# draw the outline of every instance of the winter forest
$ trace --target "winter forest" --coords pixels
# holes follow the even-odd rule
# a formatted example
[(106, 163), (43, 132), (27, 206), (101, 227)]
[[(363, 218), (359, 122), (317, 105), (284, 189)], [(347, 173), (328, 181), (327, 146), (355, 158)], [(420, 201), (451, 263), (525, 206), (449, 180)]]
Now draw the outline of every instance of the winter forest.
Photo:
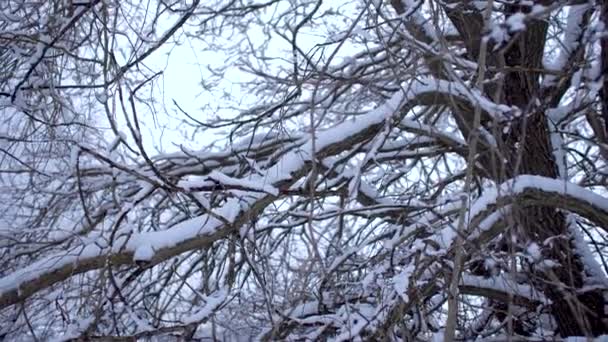
[[(288, 0), (0, 0), (0, 341), (567, 341), (608, 338), (608, 4), (605, 0)], [(195, 93), (190, 102), (178, 96)]]

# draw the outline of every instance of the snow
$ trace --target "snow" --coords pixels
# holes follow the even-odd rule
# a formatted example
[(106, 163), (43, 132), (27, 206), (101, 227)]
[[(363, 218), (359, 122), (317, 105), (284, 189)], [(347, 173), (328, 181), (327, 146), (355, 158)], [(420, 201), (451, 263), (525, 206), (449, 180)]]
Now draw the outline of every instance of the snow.
[[(259, 203), (268, 203), (279, 195), (279, 186), (294, 184), (294, 179), (300, 179), (315, 155), (323, 157), (332, 153), (338, 145), (357, 141), (357, 137), (371, 129), (376, 133), (394, 116), (403, 112), (403, 107), (415, 105), (420, 95), (430, 94), (439, 91), (445, 95), (465, 99), (497, 118), (508, 116), (514, 109), (507, 106), (494, 103), (476, 90), (472, 90), (465, 84), (429, 78), (422, 78), (406, 84), (387, 101), (368, 113), (324, 131), (317, 132), (314, 145), (310, 136), (302, 135), (302, 144), (287, 153), (265, 172), (266, 176), (233, 177), (225, 168), (222, 172), (215, 170), (204, 176), (192, 177), (179, 183), (186, 190), (218, 183), (230, 188), (238, 188), (252, 191), (246, 199), (241, 196), (228, 198), (222, 206), (207, 214), (191, 218), (161, 231), (134, 233), (129, 238), (125, 235), (119, 237), (113, 246), (103, 247), (95, 245), (95, 239), (83, 239), (85, 246), (44, 258), (29, 266), (0, 279), (0, 294), (18, 288), (23, 284), (71, 264), (76, 264), (84, 260), (119, 253), (133, 253), (133, 261), (150, 261), (160, 252), (179, 245), (192, 249), (194, 240), (209, 237), (211, 241), (218, 234), (231, 230), (239, 218)], [(608, 199), (571, 183), (537, 176), (520, 176), (484, 193), (471, 207), (467, 219), (474, 218), (490, 209), (500, 196), (532, 189), (567, 195), (592, 204), (608, 212)], [(455, 208), (456, 204), (447, 204), (438, 210), (427, 213), (418, 218), (415, 224), (404, 229), (386, 244), (387, 249), (393, 247), (401, 237), (417, 228), (425, 228), (437, 218)], [(206, 298), (206, 304), (191, 316), (182, 321), (187, 324), (203, 320), (214, 312), (225, 300), (228, 291), (222, 291)], [(504, 281), (464, 277), (463, 283), (502, 289), (514, 289), (523, 295), (532, 296), (532, 290), (523, 286)], [(401, 300), (408, 302), (407, 291), (413, 267), (408, 266), (392, 279), (394, 290)], [(466, 144), (460, 137), (440, 131), (434, 127), (403, 119), (402, 125), (433, 135), (441, 135), (459, 144)], [(351, 329), (342, 331), (336, 340), (347, 339), (357, 334), (369, 324), (367, 320), (361, 318)], [(299, 317), (316, 312), (319, 303), (304, 303), (287, 314)], [(360, 180), (360, 173), (356, 172), (357, 189), (372, 198), (379, 198), (374, 188)], [(378, 135), (371, 145), (365, 161), (369, 161), (385, 142)], [(481, 230), (487, 229), (500, 218), (500, 212), (494, 212), (483, 220), (480, 226)], [(455, 233), (452, 226), (440, 232), (439, 238), (445, 241), (446, 246), (454, 239)], [(145, 198), (154, 187), (143, 181), (135, 199)], [(229, 156), (233, 151), (217, 153), (197, 153), (205, 158)], [(534, 259), (539, 256), (538, 246), (529, 245), (527, 251)], [(205, 207), (209, 207), (208, 199), (198, 194)], [(389, 200), (379, 199), (380, 204), (395, 205)], [(173, 154), (172, 159), (188, 158), (182, 154)], [(512, 28), (519, 28), (518, 23), (513, 19)], [(217, 161), (211, 161), (209, 165), (218, 165)], [(370, 312), (371, 317), (382, 312)], [(112, 145), (119, 143), (118, 137)], [(354, 250), (346, 254), (356, 254)]]
[(203, 236), (212, 234), (224, 224), (217, 219), (206, 215), (201, 215), (177, 224), (167, 230), (134, 234), (128, 242), (126, 246), (128, 251), (135, 251), (142, 246), (146, 246), (142, 252), (144, 256), (151, 250), (158, 251), (162, 249), (174, 247), (181, 242)]
[(567, 178), (566, 155), (563, 145), (563, 141), (557, 122), (560, 122), (562, 118), (561, 113), (555, 110), (548, 110), (547, 120), (550, 133), (550, 140), (553, 154), (555, 158), (558, 169), (558, 174), (562, 180)]
[[(492, 209), (499, 199), (506, 196), (516, 196), (528, 190), (538, 190), (545, 193), (570, 197), (585, 204), (590, 205), (608, 214), (608, 199), (591, 191), (572, 183), (562, 180), (533, 175), (521, 175), (503, 183), (497, 187), (485, 189), (484, 194), (475, 201), (467, 212), (465, 222), (469, 222), (473, 219), (487, 211)], [(457, 227), (457, 223), (453, 222), (450, 226), (444, 228), (439, 236), (439, 242), (446, 247), (452, 243), (456, 235), (453, 227)], [(492, 226), (482, 222), (473, 237)], [(494, 222), (498, 217), (489, 213), (490, 214), (486, 219), (492, 218)], [(578, 208), (571, 208), (576, 211)]]
[(269, 184), (266, 184), (264, 179), (260, 179), (250, 180), (233, 178), (226, 175), (220, 172), (214, 170), (207, 176), (210, 178), (222, 184), (230, 186), (235, 186), (258, 191), (265, 192), (271, 195), (276, 196), (279, 194), (278, 189)]
[(72, 169), (76, 169), (78, 162), (80, 152), (80, 148), (77, 146), (72, 146), (70, 150), (70, 164), (69, 164)]
[(608, 279), (604, 273), (600, 264), (591, 252), (587, 243), (584, 239), (581, 229), (577, 226), (573, 215), (569, 215), (567, 218), (568, 226), (569, 230), (572, 235), (576, 252), (583, 263), (585, 271), (588, 277), (585, 281), (590, 285), (600, 285), (608, 289)]
[(356, 197), (359, 187), (361, 180), (361, 172), (363, 167), (377, 154), (378, 150), (384, 143), (387, 137), (390, 132), (389, 120), (385, 120), (385, 123), (383, 131), (375, 137), (365, 156), (363, 160), (355, 166), (356, 171), (354, 175), (349, 182), (348, 187), (348, 194), (351, 199)]
[[(246, 209), (246, 207), (241, 207), (241, 203), (245, 201), (244, 197), (240, 199), (236, 198), (228, 198), (223, 206), (215, 211), (215, 213), (223, 218), (223, 220), (229, 223), (233, 223), (237, 219), (238, 215)], [(257, 199), (256, 196), (252, 198)]]
[(514, 281), (506, 279), (505, 276), (489, 278), (480, 277), (467, 274), (462, 274), (461, 285), (494, 290), (506, 293), (511, 293), (515, 295), (545, 304), (550, 304), (550, 301), (541, 294), (528, 285), (515, 283)]
[(500, 27), (500, 25), (494, 24), (491, 29), (490, 33), (489, 34), (489, 38), (499, 44), (508, 40), (509, 39), (509, 35), (506, 30)]
[(81, 318), (74, 321), (76, 322), (71, 323), (66, 327), (65, 331), (61, 336), (52, 338), (47, 341), (57, 342), (72, 341), (70, 340), (78, 339), (82, 334), (84, 332), (89, 328), (89, 326), (95, 322), (95, 317), (89, 317), (87, 318)]
[(584, 337), (568, 337), (563, 341), (566, 342), (587, 342), (591, 341), (596, 342), (608, 342), (608, 335), (602, 335), (594, 338)]
[(349, 310), (343, 307), (341, 309), (342, 323), (343, 327), (332, 341), (344, 341), (361, 340), (359, 337), (365, 328), (374, 328), (376, 322), (383, 320), (387, 312), (383, 307), (375, 308), (366, 304), (361, 303), (356, 305), (351, 309)]
[(71, 264), (76, 264), (81, 261), (102, 255), (102, 249), (94, 243), (86, 246), (73, 248), (68, 253), (62, 253), (41, 259), (4, 277), (0, 278), (0, 295), (19, 288), (22, 284), (38, 279), (42, 274), (49, 273)]
[[(103, 250), (94, 244), (80, 247), (68, 253), (60, 253), (46, 257), (23, 269), (14, 272), (0, 279), (0, 293), (5, 293), (18, 288), (23, 284), (59, 269), (69, 264), (96, 257), (109, 253), (132, 252), (136, 259), (150, 260), (161, 250), (173, 247), (204, 236), (211, 236), (224, 226), (224, 222), (217, 218), (206, 214), (189, 219), (166, 230), (134, 234), (126, 243), (126, 250), (121, 249), (125, 242), (125, 237), (117, 238), (112, 248)], [(394, 114), (403, 103), (406, 93), (402, 91), (396, 93), (386, 102), (357, 120), (346, 122), (339, 125), (328, 131), (318, 132), (316, 144), (318, 153), (334, 144), (339, 143), (368, 129), (372, 126), (382, 122)], [(292, 179), (292, 173), (296, 173), (304, 167), (306, 162), (311, 160), (312, 144), (310, 140), (299, 149), (290, 151), (268, 170), (266, 181), (262, 184), (233, 178), (217, 172), (212, 174), (217, 180), (233, 184), (253, 186), (273, 194), (278, 193), (271, 185)], [(224, 219), (230, 224), (242, 213), (249, 209), (248, 204), (231, 198), (227, 203), (218, 210), (219, 216)], [(421, 92), (434, 90), (431, 83), (412, 88), (407, 93), (408, 99), (413, 99)], [(248, 199), (250, 205), (263, 198), (265, 193)], [(342, 135), (335, 134), (338, 130)]]
[(152, 246), (150, 244), (144, 243), (136, 248), (134, 254), (133, 258), (135, 262), (142, 261), (150, 261), (154, 256), (154, 250)]
[(108, 152), (110, 152), (116, 149), (122, 140), (120, 136), (115, 136), (115, 137), (108, 146), (107, 151)]
[(473, 89), (461, 83), (451, 82), (443, 80), (429, 79), (422, 79), (414, 92), (421, 93), (427, 91), (435, 93), (438, 92), (457, 97), (467, 100), (474, 105), (480, 106), (484, 111), (498, 119), (503, 119), (512, 115), (512, 114), (518, 110), (514, 107), (513, 108), (503, 104), (497, 104), (492, 101), (480, 93), (478, 89)]
[(98, 241), (84, 246), (73, 248), (69, 253), (59, 253), (42, 259), (25, 268), (16, 271), (0, 279), (0, 294), (17, 289), (23, 284), (53, 272), (71, 264), (75, 265), (83, 261), (105, 255), (111, 251), (115, 253), (126, 252), (132, 252), (134, 261), (150, 261), (159, 250), (173, 247), (186, 241), (215, 233), (224, 223), (207, 215), (203, 215), (185, 221), (172, 227), (168, 230), (134, 234), (126, 244), (126, 250), (122, 249), (126, 238), (122, 236), (117, 238), (112, 248), (103, 248), (98, 245)]
[(283, 314), (290, 317), (298, 318), (310, 315), (315, 313), (318, 311), (319, 303), (318, 301), (309, 301), (311, 302), (306, 302), (298, 305), (289, 310), (284, 312)]
[(435, 127), (418, 122), (410, 119), (404, 118), (400, 123), (403, 127), (409, 128), (415, 131), (421, 132), (432, 137), (436, 135), (454, 142), (460, 145), (465, 146), (466, 142), (458, 135), (445, 132), (441, 131)]
[[(447, 46), (453, 42), (441, 39), (444, 44), (440, 47), (431, 42), (423, 46), (405, 36), (405, 43), (413, 46), (392, 45), (389, 40), (385, 47), (389, 53), (372, 53), (343, 59), (344, 73), (350, 71), (359, 64), (361, 81), (369, 80), (371, 84), (354, 79), (341, 80), (340, 73), (323, 75), (317, 80), (314, 76), (315, 70), (309, 68), (312, 78), (303, 80), (302, 87), (307, 88), (318, 80), (320, 88), (336, 82), (336, 89), (320, 89), (313, 102), (321, 105), (324, 117), (314, 138), (303, 129), (293, 126), (300, 119), (306, 122), (307, 118), (301, 113), (311, 106), (305, 103), (300, 107), (290, 102), (266, 119), (257, 132), (264, 132), (244, 139), (223, 151), (215, 152), (206, 151), (186, 152), (155, 156), (154, 161), (161, 173), (167, 175), (170, 182), (179, 181), (180, 188), (173, 188), (165, 183), (161, 183), (144, 163), (124, 161), (115, 167), (99, 168), (104, 181), (90, 186), (87, 182), (96, 182), (99, 178), (87, 175), (83, 178), (86, 194), (92, 193), (90, 200), (94, 204), (99, 197), (105, 206), (110, 202), (104, 222), (88, 235), (71, 237), (73, 231), (66, 229), (52, 238), (70, 238), (69, 241), (28, 257), (40, 259), (21, 270), (12, 265), (11, 273), (0, 278), (0, 294), (20, 288), (24, 293), (37, 283), (27, 283), (35, 278), (51, 284), (73, 276), (64, 283), (57, 283), (50, 288), (54, 291), (63, 290), (68, 297), (72, 286), (77, 293), (82, 282), (92, 280), (103, 272), (104, 262), (108, 261), (119, 270), (137, 269), (132, 262), (145, 261), (164, 262), (132, 283), (122, 283), (130, 273), (124, 271), (118, 287), (129, 286), (124, 292), (137, 308), (127, 308), (130, 333), (134, 333), (134, 320), (140, 329), (148, 329), (146, 319), (161, 319), (157, 322), (160, 328), (174, 324), (190, 324), (205, 321), (226, 304), (229, 293), (228, 288), (207, 295), (200, 304), (174, 302), (170, 300), (183, 301), (195, 289), (217, 288), (220, 277), (233, 266), (243, 265), (243, 273), (260, 265), (263, 277), (269, 281), (268, 286), (278, 289), (270, 292), (268, 314), (263, 306), (259, 291), (263, 284), (258, 284), (254, 276), (246, 277), (236, 274), (237, 295), (243, 295), (244, 302), (233, 303), (227, 311), (241, 314), (253, 304), (258, 311), (251, 313), (251, 325), (258, 329), (257, 322), (268, 319), (287, 322), (291, 326), (299, 323), (298, 329), (311, 331), (326, 323), (330, 334), (337, 331), (337, 340), (365, 339), (367, 335), (359, 336), (363, 330), (372, 330), (375, 324), (383, 319), (386, 312), (392, 312), (392, 304), (413, 301), (407, 305), (425, 302), (424, 307), (413, 309), (422, 317), (406, 318), (405, 331), (412, 325), (420, 323), (424, 338), (430, 338), (437, 327), (426, 328), (426, 322), (411, 322), (418, 320), (443, 320), (444, 312), (440, 302), (433, 310), (432, 300), (442, 295), (443, 274), (437, 270), (452, 262), (447, 258), (441, 258), (442, 246), (449, 247), (456, 236), (455, 222), (449, 220), (457, 215), (461, 202), (448, 201), (448, 196), (440, 198), (434, 203), (422, 203), (432, 190), (416, 174), (420, 169), (431, 170), (427, 179), (430, 184), (437, 184), (438, 180), (454, 181), (441, 194), (452, 194), (463, 184), (458, 172), (466, 166), (462, 160), (454, 161), (452, 152), (445, 158), (446, 166), (427, 162), (436, 156), (426, 156), (411, 162), (404, 158), (427, 153), (432, 153), (437, 141), (466, 147), (466, 141), (458, 134), (453, 122), (444, 119), (452, 114), (448, 108), (452, 99), (466, 101), (488, 113), (489, 119), (509, 119), (522, 113), (515, 108), (496, 103), (473, 87), (470, 78), (456, 81), (438, 80), (421, 76), (428, 71), (422, 67), (417, 70), (413, 67), (412, 79), (398, 77), (401, 70), (409, 70), (411, 61), (407, 56), (395, 71), (385, 67), (386, 61), (375, 64), (369, 61), (382, 58), (398, 60), (406, 55), (428, 54), (446, 64), (449, 79), (455, 80), (473, 75), (477, 67), (475, 63), (456, 57), (466, 55), (465, 46), (462, 42)], [(566, 156), (558, 129), (568, 129), (572, 127), (552, 125), (551, 136), (554, 155), (558, 161), (561, 179), (557, 180), (534, 176), (519, 176), (503, 184), (487, 187), (488, 179), (475, 184), (475, 193), (483, 194), (475, 200), (474, 192), (463, 194), (468, 199), (473, 199), (466, 217), (467, 221), (476, 223), (475, 227), (470, 226), (463, 238), (474, 239), (497, 225), (511, 209), (502, 198), (530, 190), (554, 194), (550, 198), (569, 197), (554, 206), (566, 205), (578, 201), (578, 205), (592, 205), (594, 213), (607, 212), (608, 204), (603, 196), (565, 181), (568, 177), (566, 170), (577, 176), (581, 166), (565, 164)], [(272, 273), (276, 267), (266, 267), (265, 263), (275, 263), (294, 265), (283, 257), (298, 258), (299, 246), (291, 245), (290, 236), (303, 237), (294, 226), (298, 223), (297, 214), (304, 213), (303, 204), (307, 198), (290, 194), (281, 199), (283, 189), (301, 190), (306, 175), (310, 173), (311, 162), (319, 162), (327, 166), (333, 154), (333, 164), (326, 168), (339, 175), (319, 185), (319, 196), (329, 196), (318, 203), (318, 220), (314, 228), (319, 230), (321, 249), (328, 248), (328, 262), (334, 260), (328, 271), (323, 267), (318, 269), (310, 268), (312, 282), (302, 284), (301, 288), (287, 288), (287, 296), (280, 288), (298, 269)], [(600, 83), (589, 81), (589, 77), (601, 77), (599, 64), (580, 63), (592, 67), (579, 71), (573, 81), (585, 83), (592, 91), (569, 91), (560, 107), (550, 110), (549, 117), (555, 122), (571, 113), (574, 120), (580, 119), (574, 110), (586, 101), (597, 101), (596, 97), (584, 98), (598, 92)], [(463, 284), (494, 289), (533, 298), (538, 295), (529, 286), (518, 284), (514, 279), (498, 277), (490, 279), (465, 275), (462, 280)], [(446, 17), (439, 17), (439, 22), (425, 19), (431, 15), (424, 1), (404, 0), (404, 5), (415, 12), (405, 15), (422, 28), (422, 32), (434, 39), (444, 29), (442, 20)], [(223, 260), (214, 260), (211, 278), (207, 279), (207, 260), (203, 261), (204, 270), (193, 266), (192, 274), (183, 271), (199, 255), (189, 256), (191, 252), (197, 254), (211, 244), (216, 259), (235, 252), (235, 258), (243, 258), (242, 254), (251, 251), (255, 252), (251, 265), (229, 260), (227, 264), (222, 264)], [(324, 292), (331, 295), (334, 289), (340, 291), (329, 305), (335, 305), (325, 312), (319, 312), (320, 302), (305, 302), (293, 308), (300, 300), (307, 301), (317, 297), (306, 292), (316, 290), (317, 280), (324, 275), (341, 283), (329, 284), (338, 287)], [(581, 233), (574, 233), (577, 251), (584, 262), (588, 273), (602, 274), (601, 268), (591, 268), (594, 257)], [(439, 281), (437, 288), (440, 294), (433, 298), (408, 298), (408, 288), (412, 282), (411, 290), (420, 285), (419, 281)], [(357, 201), (367, 196), (364, 206), (355, 201), (346, 203), (346, 209), (338, 207), (334, 190), (349, 180), (350, 194), (358, 193)], [(500, 32), (506, 35), (525, 28), (526, 17), (520, 12), (508, 18)], [(379, 40), (392, 27), (399, 27), (399, 22), (389, 22), (366, 29), (358, 26), (352, 33), (356, 35), (366, 35), (368, 31), (379, 35)], [(360, 225), (359, 217), (371, 213), (378, 215), (388, 210), (393, 214), (401, 210), (404, 214), (397, 219), (369, 220), (370, 224), (366, 226)], [(482, 253), (488, 268), (494, 268), (494, 275), (500, 272), (503, 262), (501, 253)], [(235, 241), (236, 251), (231, 250), (230, 241), (223, 241), (239, 231), (243, 237), (260, 238), (264, 246)], [(348, 217), (344, 234), (334, 240), (329, 239), (336, 226), (334, 218), (343, 213)], [(164, 294), (149, 299), (148, 294), (155, 295), (156, 272), (166, 272), (168, 288), (163, 286)], [(121, 140), (127, 140), (123, 132), (110, 145), (110, 151), (118, 147), (117, 155), (108, 156), (119, 161), (122, 156), (136, 155), (119, 147)], [(523, 254), (536, 262), (542, 259), (541, 248), (537, 243), (526, 246)], [(428, 266), (439, 279), (428, 279), (429, 272), (426, 268), (421, 270), (421, 279), (414, 279), (414, 267), (407, 262)], [(276, 91), (273, 101), (278, 104), (282, 98), (280, 94), (283, 84), (277, 84), (277, 88), (270, 82), (267, 88), (253, 95)], [(162, 308), (166, 304), (167, 312), (150, 313), (154, 318), (142, 313), (141, 306), (148, 307), (148, 301), (153, 301), (152, 306)], [(371, 110), (366, 114), (361, 114), (361, 102), (366, 101), (364, 106), (371, 107), (383, 95), (390, 99)], [(28, 301), (48, 303), (51, 299), (44, 289)], [(284, 117), (289, 118), (286, 127), (274, 128), (266, 122)], [(395, 160), (389, 166), (376, 165), (370, 171), (362, 168), (375, 162), (384, 163), (379, 157)], [(285, 235), (289, 250), (282, 255), (279, 251), (281, 246), (273, 243)], [(576, 10), (574, 5), (569, 13), (568, 26), (576, 29)], [(424, 107), (429, 103), (442, 108), (437, 112), (427, 112), (412, 110)], [(581, 136), (565, 134), (566, 142), (588, 138), (588, 132), (582, 131)], [(172, 298), (176, 282), (191, 288)], [(482, 138), (497, 146), (491, 133), (481, 128)], [(263, 153), (270, 152), (273, 156), (260, 158), (256, 155), (247, 154), (250, 146), (254, 154), (263, 149)], [(563, 41), (577, 43), (568, 36), (578, 37), (575, 30), (568, 30)], [(221, 323), (236, 330), (232, 320), (240, 323), (239, 319), (221, 315), (231, 321)], [(482, 9), (489, 3), (484, 1), (474, 1), (467, 4)], [(502, 21), (501, 3), (495, 3), (497, 12), (492, 15)], [(419, 115), (425, 116), (432, 125), (411, 118)], [(359, 153), (356, 157), (345, 162), (345, 156), (352, 151)], [(465, 302), (463, 322), (468, 323), (469, 313)], [(264, 129), (279, 131), (284, 128), (287, 129), (274, 137)], [(291, 203), (298, 203), (290, 214), (284, 210)], [(64, 191), (61, 187), (62, 182), (56, 182), (52, 191)], [(245, 124), (243, 131), (255, 130), (254, 124)], [(398, 91), (390, 95), (386, 89), (393, 89), (397, 86), (403, 87)], [(86, 274), (78, 274), (94, 267), (100, 269)], [(368, 25), (374, 22), (362, 20), (358, 25)], [(115, 217), (126, 217), (123, 222), (116, 223)], [(76, 223), (68, 228), (77, 231), (80, 226)], [(289, 219), (282, 220), (281, 214), (292, 215)], [(328, 12), (329, 18), (343, 14)], [(76, 158), (73, 149), (71, 161), (74, 166)], [(70, 310), (71, 318), (75, 318), (77, 310)], [(196, 198), (202, 205), (201, 210), (192, 198)], [(443, 240), (438, 248), (433, 239)], [(105, 94), (99, 94), (98, 99), (106, 101)], [(543, 265), (554, 268), (549, 259)], [(444, 334), (440, 331), (435, 337), (440, 340)], [(407, 197), (417, 197), (406, 205)], [(335, 270), (340, 276), (333, 278), (331, 272)], [(101, 289), (99, 293), (102, 300), (106, 293)], [(264, 226), (263, 234), (259, 235), (257, 230)], [(382, 1), (372, 0), (380, 8)], [(475, 245), (475, 253), (484, 247)], [(24, 258), (19, 265), (32, 261)], [(374, 290), (374, 297), (364, 297)], [(173, 259), (184, 261), (172, 265)], [(399, 80), (408, 79), (404, 84), (398, 84)], [(287, 73), (281, 78), (289, 82)], [(372, 304), (357, 303), (358, 299)], [(451, 6), (461, 6), (456, 2), (451, 2)], [(274, 310), (284, 310), (283, 316)], [(567, 59), (558, 60), (554, 67)], [(533, 12), (545, 9), (534, 7)], [(392, 132), (387, 130), (399, 124)], [(247, 116), (233, 118), (238, 121)], [(417, 137), (410, 139), (413, 131)], [(574, 149), (578, 150), (578, 146), (568, 145)], [(352, 222), (348, 215), (354, 213)], [(78, 326), (73, 331), (83, 331)], [(382, 250), (382, 242), (385, 248), (393, 250)], [(596, 152), (591, 151), (590, 155), (594, 157)], [(336, 125), (331, 123), (347, 121)], [(345, 93), (341, 93), (341, 89), (347, 89)], [(414, 202), (419, 208), (409, 204)], [(586, 212), (578, 210), (582, 216)], [(297, 292), (292, 298), (292, 290)], [(171, 298), (167, 302), (166, 293)], [(55, 317), (58, 322), (63, 317)], [(267, 207), (267, 212), (260, 214)], [(400, 39), (404, 37), (397, 32)], [(4, 311), (14, 310), (10, 307)]]
[(409, 302), (409, 298), (407, 294), (407, 291), (409, 287), (409, 279), (413, 271), (415, 271), (415, 267), (410, 265), (409, 264), (406, 268), (393, 278), (393, 285), (396, 292), (401, 297), (404, 302)]
[(130, 306), (125, 307), (128, 317), (135, 323), (136, 327), (136, 332), (144, 332), (153, 331), (155, 330), (152, 325), (135, 312), (133, 310)]
[[(580, 43), (580, 39), (584, 29), (583, 20), (584, 14), (589, 8), (590, 4), (583, 4), (570, 6), (563, 40), (559, 45), (561, 49), (556, 57), (553, 61), (547, 60), (542, 61), (546, 69), (558, 71), (563, 70), (570, 59), (572, 53), (576, 50)], [(547, 75), (544, 80), (543, 85), (546, 87), (555, 85), (558, 80), (557, 76), (553, 75)]]
[(526, 252), (533, 262), (538, 262), (542, 257), (540, 248), (537, 243), (531, 242), (526, 249)]
[[(136, 258), (150, 260), (158, 251), (176, 246), (181, 243), (206, 236), (210, 236), (215, 233), (224, 225), (223, 221), (209, 215), (202, 215), (183, 222), (172, 227), (167, 230), (134, 234), (126, 244), (126, 250), (121, 252), (134, 252)], [(405, 92), (397, 92), (387, 101), (376, 109), (354, 121), (346, 122), (328, 131), (318, 132), (316, 141), (317, 153), (334, 144), (342, 142), (346, 138), (359, 134), (393, 115), (401, 105), (405, 96)], [(17, 271), (0, 279), (0, 293), (4, 293), (10, 290), (17, 288), (22, 284), (57, 270), (70, 263), (76, 263), (82, 259), (97, 257), (109, 252), (94, 245), (82, 247), (83, 251), (78, 257), (71, 254), (61, 253), (44, 258), (24, 269)], [(267, 171), (268, 176), (266, 182), (261, 184), (244, 180), (238, 180), (217, 172), (212, 174), (217, 180), (231, 184), (253, 186), (276, 195), (277, 190), (269, 185), (292, 179), (292, 173), (296, 173), (304, 167), (305, 163), (311, 159), (312, 144), (310, 140), (299, 149), (289, 152)], [(242, 213), (249, 209), (247, 205), (235, 199), (231, 199), (216, 212), (231, 224)], [(418, 95), (416, 90), (425, 91), (432, 91), (431, 86), (410, 89), (408, 93), (411, 100)], [(116, 240), (114, 245), (111, 249), (111, 253), (118, 253), (126, 238), (122, 237)], [(250, 203), (264, 198), (261, 194), (249, 199)], [(342, 135), (335, 134), (338, 130)]]
[(243, 190), (267, 193), (273, 196), (278, 196), (279, 192), (278, 189), (267, 183), (267, 182), (264, 178), (254, 175), (249, 177), (249, 179), (244, 179), (234, 178), (218, 171), (213, 170), (207, 176), (190, 176), (186, 179), (180, 181), (177, 186), (179, 186), (187, 191), (196, 191), (200, 189), (209, 189), (220, 188), (220, 191), (227, 190), (225, 191), (235, 192)]
[(438, 35), (433, 26), (429, 24), (429, 20), (425, 18), (421, 12), (423, 8), (423, 4), (422, 1), (416, 0), (401, 0), (403, 5), (406, 10), (401, 16), (406, 19), (412, 21), (416, 25), (423, 30), (425, 35), (432, 41), (435, 42), (439, 41)]
[(571, 196), (578, 199), (598, 207), (604, 211), (608, 211), (608, 199), (589, 190), (572, 183), (562, 180), (533, 175), (520, 175), (502, 184), (493, 191), (486, 191), (483, 196), (479, 198), (471, 208), (471, 216), (481, 212), (487, 209), (489, 205), (495, 203), (498, 194), (518, 194), (530, 189), (537, 189), (549, 193), (554, 193)]
[(210, 317), (225, 301), (228, 295), (229, 291), (226, 289), (221, 289), (213, 294), (204, 298), (205, 304), (198, 312), (181, 320), (183, 324), (187, 325), (195, 323), (202, 322)]
[(526, 15), (520, 12), (518, 12), (508, 17), (506, 21), (507, 27), (508, 27), (510, 32), (515, 32), (520, 31), (525, 29), (525, 21)]

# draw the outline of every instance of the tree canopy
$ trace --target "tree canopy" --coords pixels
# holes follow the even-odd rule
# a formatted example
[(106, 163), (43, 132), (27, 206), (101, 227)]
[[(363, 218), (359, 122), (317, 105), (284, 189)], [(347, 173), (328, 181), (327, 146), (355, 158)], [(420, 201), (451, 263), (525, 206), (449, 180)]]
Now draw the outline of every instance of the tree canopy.
[[(44, 1), (0, 0), (0, 341), (264, 340), (385, 340), (394, 341), (547, 340), (608, 335), (608, 59), (608, 2), (596, 0), (390, 0), (323, 1), (319, 0), (53, 0)], [(163, 98), (163, 82), (180, 59), (179, 52), (159, 67), (158, 58), (186, 44), (194, 51), (201, 69), (199, 104)], [(158, 120), (175, 124), (163, 130), (148, 131)], [(156, 148), (153, 138), (167, 141), (171, 148)]]

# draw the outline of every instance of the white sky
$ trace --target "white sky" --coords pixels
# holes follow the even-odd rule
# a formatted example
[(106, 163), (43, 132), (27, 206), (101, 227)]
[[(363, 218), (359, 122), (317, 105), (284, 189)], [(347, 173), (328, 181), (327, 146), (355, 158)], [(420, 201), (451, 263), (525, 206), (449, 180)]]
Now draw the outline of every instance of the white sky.
[[(242, 92), (237, 83), (251, 77), (236, 68), (229, 69), (224, 80), (210, 92), (200, 85), (211, 75), (206, 66), (216, 67), (230, 65), (225, 56), (220, 52), (204, 51), (204, 46), (200, 41), (188, 38), (181, 29), (172, 39), (146, 59), (145, 65), (156, 71), (164, 70), (162, 77), (155, 83), (154, 94), (156, 115), (152, 115), (146, 107), (138, 108), (144, 144), (150, 154), (179, 151), (179, 144), (189, 149), (198, 149), (221, 137), (208, 132), (196, 134), (192, 140), (192, 127), (183, 123), (186, 118), (173, 103), (174, 99), (180, 107), (194, 117), (203, 121), (211, 115), (220, 115), (227, 118), (235, 113), (230, 111), (216, 112), (215, 107), (233, 105), (247, 107), (246, 103), (257, 104), (256, 96)], [(320, 23), (318, 32), (301, 32), (298, 36), (298, 42), (305, 51), (310, 51), (316, 44), (323, 43), (332, 38), (326, 32), (332, 28)], [(264, 51), (266, 56), (279, 56), (287, 59), (291, 57), (291, 48), (288, 43), (281, 39), (271, 41), (268, 49)], [(338, 56), (345, 56), (354, 53), (353, 45), (344, 44), (333, 63), (339, 63), (343, 59)], [(323, 5), (326, 7), (345, 6), (342, 4), (331, 3)], [(336, 26), (347, 27), (353, 22), (343, 22)], [(223, 96), (224, 92), (228, 93), (233, 102)], [(254, 33), (249, 29), (248, 34), (253, 37)], [(324, 53), (328, 56), (333, 51), (329, 50)], [(129, 136), (126, 126), (123, 131)], [(318, 13), (323, 13), (326, 9), (322, 8)], [(169, 18), (167, 22), (173, 22), (174, 18)], [(261, 39), (253, 43), (263, 43)], [(177, 38), (178, 44), (173, 43)], [(333, 44), (330, 49), (336, 48)]]

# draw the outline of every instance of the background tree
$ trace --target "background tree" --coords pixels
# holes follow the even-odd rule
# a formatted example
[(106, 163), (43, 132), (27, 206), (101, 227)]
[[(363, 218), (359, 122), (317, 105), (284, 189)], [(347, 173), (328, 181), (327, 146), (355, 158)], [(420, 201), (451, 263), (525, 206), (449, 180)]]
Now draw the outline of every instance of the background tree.
[[(0, 71), (2, 211), (0, 227), (0, 337), (5, 339), (70, 340), (171, 338), (187, 340), (200, 339), (420, 340), (493, 338), (544, 339), (608, 334), (607, 254), (608, 212), (606, 161), (608, 156), (605, 73), (608, 64), (605, 25), (607, 5), (599, 1), (420, 1), (412, 0), (332, 2), (312, 1), (69, 1), (28, 2), (13, 0), (0, 4)], [(224, 64), (210, 66), (201, 85), (202, 97), (222, 100), (196, 114), (176, 102), (169, 108), (158, 106), (163, 70), (154, 67), (153, 57), (185, 41), (200, 49), (201, 56), (221, 55)], [(144, 130), (148, 120), (176, 109), (191, 135), (183, 142), (205, 138), (209, 145), (193, 150), (185, 144), (172, 153), (154, 152)]]

